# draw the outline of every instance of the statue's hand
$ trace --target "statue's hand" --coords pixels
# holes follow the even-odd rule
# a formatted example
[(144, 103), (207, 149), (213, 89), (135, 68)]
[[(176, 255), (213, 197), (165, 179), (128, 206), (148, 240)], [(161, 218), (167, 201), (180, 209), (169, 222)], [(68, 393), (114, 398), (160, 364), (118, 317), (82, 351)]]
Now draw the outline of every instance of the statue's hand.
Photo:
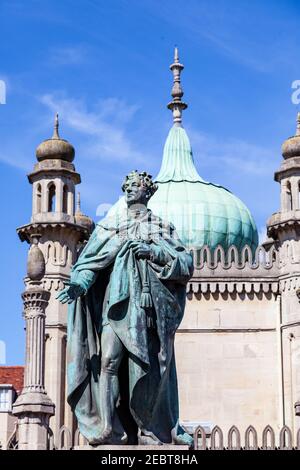
[(151, 255), (152, 252), (150, 246), (145, 243), (141, 243), (141, 242), (131, 248), (136, 257), (140, 259), (150, 259)]
[(78, 284), (77, 284), (66, 282), (66, 287), (61, 291), (59, 293), (56, 297), (62, 304), (67, 303), (72, 303), (77, 297), (81, 296), (85, 292), (83, 288)]

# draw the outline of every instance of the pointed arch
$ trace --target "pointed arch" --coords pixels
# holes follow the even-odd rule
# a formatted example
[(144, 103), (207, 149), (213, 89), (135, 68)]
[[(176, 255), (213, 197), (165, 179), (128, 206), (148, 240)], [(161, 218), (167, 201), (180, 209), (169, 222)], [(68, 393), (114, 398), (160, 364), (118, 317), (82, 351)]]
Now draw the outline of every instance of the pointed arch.
[[(231, 450), (240, 450), (241, 448), (241, 438), (239, 429), (237, 427), (233, 425), (229, 430), (228, 433), (228, 449)], [(234, 441), (234, 437), (235, 439), (235, 444)]]
[(67, 184), (64, 184), (63, 188), (62, 201), (62, 212), (64, 213), (68, 213), (68, 188)]
[(242, 250), (241, 255), (241, 264), (243, 268), (247, 262), (251, 267), (252, 263), (252, 251), (249, 245), (245, 245)]
[(227, 263), (229, 266), (236, 265), (236, 267), (239, 263), (238, 249), (237, 248), (235, 245), (230, 245), (230, 246), (227, 251)]
[(279, 446), (281, 450), (292, 450), (293, 447), (292, 442), (293, 441), (292, 437), (292, 433), (290, 428), (286, 425), (284, 426), (283, 426), (280, 432), (279, 438), (279, 442), (280, 442)]
[[(219, 426), (215, 426), (212, 430), (211, 435), (211, 449), (214, 450), (223, 450), (224, 448), (223, 441), (224, 443), (223, 434), (223, 433), (220, 427)], [(217, 437), (219, 442), (217, 443)]]
[[(245, 450), (257, 450), (258, 448), (258, 438), (256, 429), (251, 425), (249, 426), (248, 426), (245, 432)], [(251, 436), (252, 438), (252, 444), (251, 441)]]
[(205, 245), (201, 248), (200, 253), (200, 263), (199, 267), (203, 267), (204, 264), (208, 264), (206, 265), (210, 267), (211, 265), (211, 250), (209, 246), (208, 245)]
[(293, 210), (293, 205), (292, 196), (291, 185), (290, 181), (287, 181), (286, 186), (286, 210), (289, 211)]
[(55, 212), (56, 204), (56, 187), (54, 183), (55, 182), (50, 182), (47, 189), (48, 191), (48, 212)]
[[(206, 433), (204, 428), (200, 425), (195, 429), (193, 437), (194, 439), (194, 449), (197, 450), (206, 450)], [(200, 448), (199, 446), (199, 437), (201, 440)], [(199, 435), (200, 433), (200, 437)]]
[(224, 266), (225, 268), (225, 253), (224, 249), (222, 245), (217, 245), (214, 251), (214, 266), (217, 266), (219, 262), (223, 268)]
[(36, 213), (40, 213), (42, 210), (42, 188), (40, 183), (38, 183), (36, 189)]
[(86, 438), (81, 434), (79, 429), (77, 428), (75, 432), (74, 439), (74, 447), (77, 446), (84, 445), (88, 444), (88, 442)]
[(62, 426), (59, 431), (58, 438), (58, 449), (61, 450), (70, 450), (72, 447), (72, 438), (70, 430), (65, 426)]
[[(262, 435), (262, 448), (265, 450), (274, 450), (275, 448), (275, 433), (273, 429), (270, 425), (267, 425), (264, 429)], [(269, 443), (269, 435), (270, 437), (270, 446)]]

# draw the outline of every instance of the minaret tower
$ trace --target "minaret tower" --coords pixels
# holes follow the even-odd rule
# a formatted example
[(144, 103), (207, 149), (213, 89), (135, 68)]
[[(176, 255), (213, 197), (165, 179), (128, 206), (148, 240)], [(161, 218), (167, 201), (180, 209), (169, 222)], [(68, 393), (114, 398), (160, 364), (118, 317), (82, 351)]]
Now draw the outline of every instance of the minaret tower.
[[(45, 261), (45, 273), (41, 281), (43, 289), (51, 294), (45, 312), (45, 386), (49, 396), (55, 405), (55, 416), (51, 418), (50, 425), (56, 441), (59, 428), (64, 424), (72, 428), (73, 417), (66, 400), (65, 379), (67, 307), (56, 300), (56, 295), (64, 286), (64, 282), (69, 279), (70, 270), (77, 258), (77, 254), (80, 247), (88, 238), (93, 225), (92, 220), (75, 210), (75, 186), (80, 183), (80, 176), (76, 171), (73, 162), (75, 154), (74, 148), (67, 140), (60, 138), (58, 115), (56, 114), (53, 134), (52, 138), (45, 140), (37, 147), (36, 156), (38, 161), (35, 165), (33, 172), (28, 175), (29, 181), (32, 185), (32, 214), (30, 223), (17, 229), (20, 239), (32, 244), (32, 237), (38, 237), (38, 245), (43, 254)], [(25, 280), (26, 287), (30, 282), (28, 276)]]
[(281, 348), (282, 356), (283, 392), (284, 397), (283, 414), (283, 422), (295, 430), (300, 427), (300, 319), (300, 308), (298, 296), (300, 285), (300, 113), (298, 113), (296, 131), (295, 135), (285, 140), (282, 146), (283, 160), (279, 169), (274, 175), (275, 181), (280, 183), (281, 198), (279, 211), (273, 214), (267, 222), (267, 234), (274, 240), (279, 252), (280, 315)]

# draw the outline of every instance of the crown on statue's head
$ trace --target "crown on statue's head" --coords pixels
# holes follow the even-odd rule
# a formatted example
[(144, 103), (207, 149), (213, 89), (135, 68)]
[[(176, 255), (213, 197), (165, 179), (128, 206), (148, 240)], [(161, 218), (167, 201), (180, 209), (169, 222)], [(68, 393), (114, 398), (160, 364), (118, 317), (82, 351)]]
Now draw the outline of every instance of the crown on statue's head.
[(134, 170), (127, 175), (122, 185), (122, 190), (125, 192), (128, 185), (132, 183), (132, 182), (136, 182), (138, 185), (142, 185), (146, 190), (147, 188), (148, 193), (151, 196), (155, 193), (158, 188), (158, 186), (154, 183), (152, 179), (152, 175), (151, 175), (144, 171), (145, 172), (138, 172), (138, 170)]

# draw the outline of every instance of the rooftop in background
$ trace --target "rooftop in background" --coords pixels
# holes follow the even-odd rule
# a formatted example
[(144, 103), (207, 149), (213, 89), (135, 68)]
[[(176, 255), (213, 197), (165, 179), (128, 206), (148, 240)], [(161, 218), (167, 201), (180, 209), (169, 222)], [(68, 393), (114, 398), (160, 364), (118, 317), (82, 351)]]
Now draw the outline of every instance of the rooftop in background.
[(21, 391), (23, 387), (24, 373), (24, 366), (0, 366), (0, 387), (2, 383), (3, 384), (9, 384), (13, 386), (18, 395)]

